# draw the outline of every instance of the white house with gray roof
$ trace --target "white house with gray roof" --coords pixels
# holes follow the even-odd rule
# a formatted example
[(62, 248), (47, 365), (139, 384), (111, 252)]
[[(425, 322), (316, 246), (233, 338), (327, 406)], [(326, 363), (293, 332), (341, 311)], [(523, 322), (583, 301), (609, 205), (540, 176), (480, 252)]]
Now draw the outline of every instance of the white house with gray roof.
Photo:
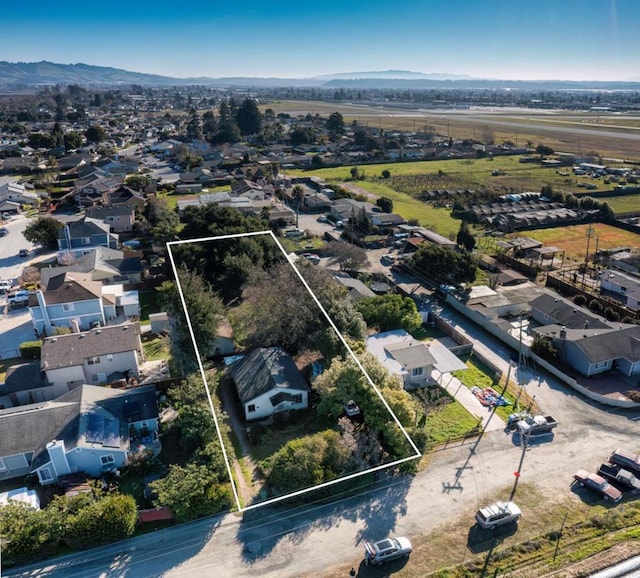
[(640, 309), (640, 278), (612, 269), (606, 269), (601, 274), (601, 288), (603, 293), (612, 295), (626, 306), (636, 311)]
[(366, 340), (366, 348), (387, 370), (390, 374), (400, 376), (404, 384), (405, 389), (411, 389), (437, 383), (432, 379), (432, 374), (436, 361), (426, 344), (413, 338), (410, 334), (403, 330), (393, 330), (370, 336)]
[(309, 386), (291, 358), (282, 348), (276, 347), (255, 349), (245, 356), (231, 364), (229, 369), (244, 411), (244, 417), (248, 420), (264, 419), (282, 411), (306, 409), (308, 405)]

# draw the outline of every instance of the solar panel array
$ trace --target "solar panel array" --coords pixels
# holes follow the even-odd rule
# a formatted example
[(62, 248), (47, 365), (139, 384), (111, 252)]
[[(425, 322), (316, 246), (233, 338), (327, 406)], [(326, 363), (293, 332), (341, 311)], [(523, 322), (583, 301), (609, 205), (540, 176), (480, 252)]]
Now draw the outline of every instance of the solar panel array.
[(89, 414), (87, 426), (85, 433), (85, 438), (88, 443), (97, 443), (107, 447), (120, 447), (120, 427), (119, 420), (101, 415), (97, 414)]

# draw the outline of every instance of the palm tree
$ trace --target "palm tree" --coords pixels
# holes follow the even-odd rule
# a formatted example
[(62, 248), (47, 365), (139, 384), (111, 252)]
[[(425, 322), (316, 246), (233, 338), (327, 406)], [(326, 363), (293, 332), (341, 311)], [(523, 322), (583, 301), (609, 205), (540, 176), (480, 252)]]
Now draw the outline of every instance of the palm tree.
[(301, 185), (294, 185), (292, 192), (292, 201), (295, 201), (296, 205), (296, 228), (298, 228), (299, 217), (300, 205), (303, 198), (303, 189)]

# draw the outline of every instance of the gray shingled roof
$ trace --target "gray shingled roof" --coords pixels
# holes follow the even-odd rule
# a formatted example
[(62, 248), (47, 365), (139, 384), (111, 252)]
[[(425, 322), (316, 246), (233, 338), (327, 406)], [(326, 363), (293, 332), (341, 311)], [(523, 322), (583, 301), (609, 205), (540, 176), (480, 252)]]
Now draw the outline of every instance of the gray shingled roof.
[(549, 324), (556, 323), (565, 327), (579, 329), (584, 328), (586, 324), (589, 329), (608, 329), (610, 326), (594, 316), (588, 314), (578, 306), (569, 303), (560, 298), (547, 294), (543, 294), (530, 302), (530, 306), (539, 310), (547, 315), (550, 319)]
[(89, 357), (126, 352), (140, 349), (140, 327), (138, 323), (127, 323), (120, 325), (103, 327), (86, 332), (44, 338), (41, 353), (41, 366), (43, 370), (80, 365)]
[(619, 329), (587, 336), (572, 340), (585, 354), (589, 360), (593, 363), (616, 359), (625, 359), (632, 363), (640, 361), (640, 326), (632, 325)]
[(406, 341), (384, 347), (388, 353), (397, 361), (403, 365), (405, 369), (410, 370), (416, 368), (432, 365), (435, 363), (435, 359), (429, 351), (427, 346), (423, 343), (412, 340), (407, 343)]
[(4, 386), (0, 387), (0, 394), (7, 394), (51, 385), (48, 381), (45, 374), (42, 370), (39, 362), (12, 365), (7, 371)]
[(80, 409), (80, 388), (77, 388), (52, 401), (0, 410), (0, 456), (6, 456), (28, 452), (36, 452), (50, 441), (56, 438), (58, 434), (78, 413)]
[(128, 450), (129, 442), (129, 423), (158, 417), (155, 386), (151, 385), (129, 390), (123, 390), (85, 384), (63, 395), (52, 403), (65, 399), (76, 400), (73, 413), (69, 415), (69, 419), (47, 437), (43, 437), (39, 445), (33, 447), (34, 457), (31, 467), (33, 471), (49, 461), (46, 444), (55, 439), (64, 441), (66, 451), (77, 447), (93, 447), (95, 441), (91, 435), (91, 415), (112, 419), (114, 439), (109, 439), (109, 446)]
[[(77, 221), (73, 221), (68, 223), (70, 239), (71, 238), (91, 237), (93, 235), (97, 235), (106, 234), (106, 231), (99, 226), (94, 222), (83, 217)], [(63, 240), (65, 239), (65, 231), (62, 227), (58, 232), (58, 239)]]
[(291, 358), (285, 351), (278, 347), (260, 348), (252, 351), (243, 358), (230, 365), (230, 371), (241, 401), (245, 403), (277, 387), (304, 391), (308, 390), (309, 386)]

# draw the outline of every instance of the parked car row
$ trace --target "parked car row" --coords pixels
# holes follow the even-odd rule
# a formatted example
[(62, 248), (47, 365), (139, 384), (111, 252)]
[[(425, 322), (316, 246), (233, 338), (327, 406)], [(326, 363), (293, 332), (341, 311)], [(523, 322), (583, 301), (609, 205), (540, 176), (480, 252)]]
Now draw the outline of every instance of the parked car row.
[(583, 469), (574, 474), (574, 482), (593, 491), (601, 496), (606, 500), (619, 501), (626, 495), (633, 495), (640, 492), (640, 455), (634, 453), (624, 449), (618, 448), (611, 453), (607, 463), (602, 463), (595, 474)]

